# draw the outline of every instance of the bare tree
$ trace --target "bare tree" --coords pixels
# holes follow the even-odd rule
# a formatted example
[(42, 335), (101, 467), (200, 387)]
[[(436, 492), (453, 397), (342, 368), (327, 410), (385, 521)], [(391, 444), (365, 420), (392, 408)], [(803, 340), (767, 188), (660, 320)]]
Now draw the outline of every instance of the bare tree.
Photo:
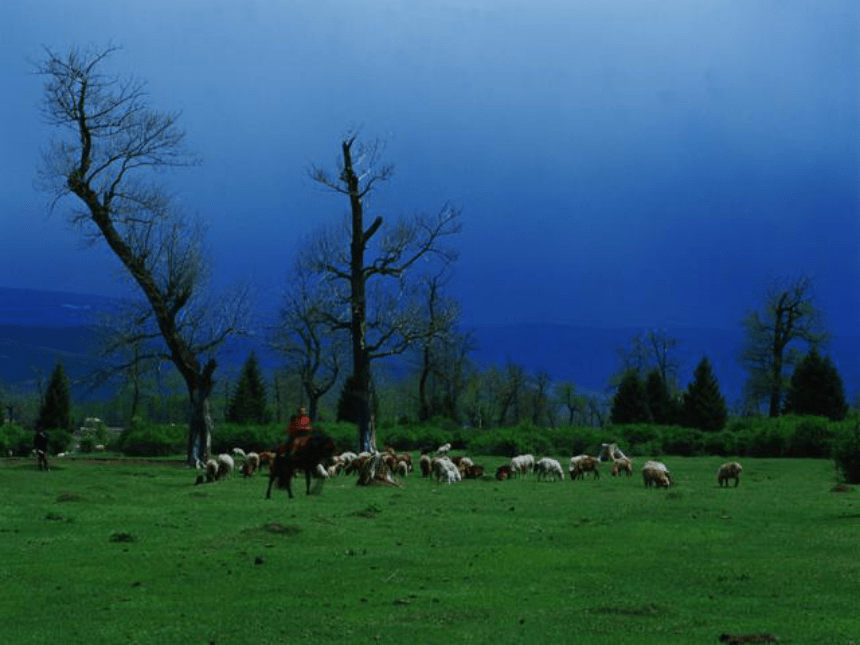
[(43, 108), (47, 121), (62, 133), (45, 153), (41, 173), (44, 187), (54, 195), (54, 205), (68, 194), (76, 197), (83, 207), (71, 213), (71, 220), (92, 243), (106, 243), (140, 291), (147, 305), (124, 342), (148, 341), (159, 335), (166, 349), (162, 354), (171, 360), (185, 381), (190, 401), (189, 433), (187, 459), (191, 466), (209, 457), (213, 424), (209, 404), (216, 366), (215, 351), (239, 326), (239, 316), (244, 310), (244, 291), (217, 301), (217, 307), (200, 296), (209, 275), (201, 244), (202, 228), (199, 222), (182, 216), (163, 187), (148, 178), (154, 171), (197, 163), (184, 147), (184, 131), (177, 126), (178, 114), (153, 111), (147, 104), (144, 82), (101, 72), (107, 58), (117, 50), (111, 46), (100, 49), (71, 49), (64, 57), (49, 50), (36, 70), (46, 77)]
[(333, 310), (335, 306), (330, 293), (319, 282), (319, 276), (310, 273), (300, 260), (295, 266), (290, 284), (290, 289), (285, 293), (279, 317), (279, 325), (272, 336), (272, 347), (287, 358), (289, 368), (298, 375), (302, 389), (307, 398), (309, 414), (312, 419), (317, 419), (320, 400), (336, 383), (341, 373), (341, 358), (346, 349), (338, 334), (331, 333), (330, 322), (334, 315)]
[[(350, 214), (347, 226), (348, 251), (344, 248), (341, 237), (322, 236), (315, 248), (312, 267), (339, 285), (345, 307), (331, 322), (334, 328), (349, 331), (352, 348), (352, 391), (348, 393), (357, 420), (359, 448), (366, 451), (376, 444), (372, 407), (372, 383), (371, 364), (373, 360), (402, 353), (417, 339), (426, 336), (428, 330), (419, 322), (420, 301), (409, 278), (418, 268), (419, 261), (434, 260), (447, 264), (456, 258), (456, 253), (442, 244), (443, 240), (459, 232), (459, 211), (447, 204), (434, 216), (419, 215), (399, 220), (377, 237), (383, 226), (383, 218), (378, 215), (368, 227), (363, 219), (366, 203), (373, 188), (392, 177), (393, 167), (378, 162), (379, 146), (356, 144), (356, 135), (350, 135), (342, 141), (338, 173), (332, 174), (318, 167), (311, 168), (311, 176), (314, 181), (349, 199)], [(389, 279), (385, 286), (378, 281), (385, 278)], [(371, 284), (375, 286), (375, 291), (368, 291)]]
[(577, 413), (582, 413), (585, 408), (585, 396), (576, 393), (576, 386), (570, 382), (566, 381), (557, 384), (555, 388), (555, 399), (557, 404), (565, 408), (567, 412), (567, 425), (572, 426), (575, 422)]
[(631, 370), (644, 374), (653, 369), (658, 371), (665, 387), (670, 390), (676, 388), (677, 382), (678, 363), (671, 353), (678, 344), (678, 340), (668, 335), (667, 330), (647, 330), (649, 331), (635, 333), (631, 339), (629, 348), (619, 348), (617, 351), (622, 367), (621, 371), (613, 378), (618, 382), (624, 374)]
[(451, 419), (457, 419), (457, 387), (452, 384), (459, 378), (463, 380), (464, 355), (468, 350), (467, 337), (457, 333), (456, 326), (459, 316), (459, 307), (457, 303), (443, 294), (445, 278), (442, 274), (435, 274), (427, 277), (425, 284), (426, 305), (423, 312), (426, 335), (417, 342), (418, 362), (418, 418), (423, 421), (438, 415), (444, 415)]
[(746, 332), (745, 345), (741, 355), (741, 362), (748, 372), (748, 379), (745, 385), (745, 398), (758, 404), (767, 399), (769, 416), (776, 417), (781, 413), (782, 398), (787, 384), (784, 374), (797, 360), (796, 352), (787, 351), (791, 342), (800, 341), (813, 345), (823, 343), (827, 338), (822, 311), (815, 303), (814, 286), (810, 277), (801, 277), (773, 281), (767, 289), (763, 311), (752, 310), (741, 320)]

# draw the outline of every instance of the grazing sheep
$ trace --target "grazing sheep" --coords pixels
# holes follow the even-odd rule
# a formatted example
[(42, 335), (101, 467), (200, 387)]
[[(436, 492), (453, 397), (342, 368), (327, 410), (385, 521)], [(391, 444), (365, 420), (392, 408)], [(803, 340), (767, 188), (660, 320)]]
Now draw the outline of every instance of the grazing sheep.
[(484, 473), (484, 467), (480, 465), (472, 465), (467, 467), (463, 476), (464, 478), (471, 479), (479, 479), (483, 477)]
[(742, 466), (737, 462), (728, 462), (723, 464), (722, 464), (718, 470), (717, 477), (718, 484), (721, 488), (724, 484), (727, 488), (729, 479), (734, 479), (736, 488), (739, 484), (739, 478), (742, 471)]
[(449, 443), (445, 443), (436, 450), (437, 453), (443, 455), (448, 453), (451, 449), (451, 444)]
[(671, 475), (666, 466), (662, 462), (649, 460), (642, 467), (643, 480), (646, 487), (656, 486), (657, 487), (668, 487), (673, 484)]
[(503, 464), (498, 467), (495, 474), (496, 479), (500, 481), (504, 481), (508, 479), (512, 476), (512, 471), (511, 466), (507, 464)]
[(223, 453), (218, 456), (217, 463), (217, 472), (216, 479), (222, 479), (228, 477), (234, 468), (234, 460), (229, 454)]
[(462, 481), (462, 477), (458, 468), (451, 460), (446, 457), (440, 457), (432, 460), (432, 471), (438, 482), (444, 481), (450, 484), (454, 482)]
[(211, 483), (216, 481), (218, 472), (218, 462), (214, 459), (209, 459), (203, 465), (204, 473), (202, 482), (199, 476), (197, 482), (198, 483)]
[(398, 476), (405, 477), (408, 475), (409, 469), (409, 464), (403, 460), (398, 460), (396, 466), (396, 472)]
[(419, 459), (419, 466), (423, 477), (429, 477), (431, 472), (432, 466), (432, 461), (428, 454), (422, 454)]
[(534, 468), (538, 480), (549, 479), (563, 481), (564, 479), (563, 471), (560, 463), (555, 459), (544, 457), (537, 461)]
[(586, 454), (581, 454), (571, 457), (569, 464), (569, 472), (572, 481), (577, 468), (578, 461), (590, 456)]
[(413, 469), (413, 465), (412, 458), (411, 454), (407, 452), (408, 453), (401, 453), (396, 455), (397, 462), (406, 463), (407, 467), (407, 472), (411, 472)]
[(621, 458), (614, 460), (611, 470), (611, 474), (613, 477), (618, 476), (619, 473), (624, 472), (628, 476), (633, 475), (632, 462), (629, 458)]
[(518, 455), (511, 459), (510, 465), (512, 473), (520, 475), (526, 475), (534, 471), (535, 460), (532, 454), (524, 454), (522, 455)]
[(594, 479), (600, 479), (599, 460), (594, 457), (587, 455), (571, 458), (570, 471), (571, 480), (580, 479), (584, 479), (586, 473), (592, 473)]
[(383, 458), (386, 453), (380, 453), (372, 454), (368, 453), (367, 456), (361, 456), (355, 461), (362, 463), (357, 483), (359, 485), (370, 485), (381, 484), (386, 485), (401, 486), (401, 484), (394, 479), (388, 467), (385, 459)]
[(269, 451), (264, 451), (259, 454), (259, 467), (271, 464), (274, 460), (276, 455), (275, 452)]

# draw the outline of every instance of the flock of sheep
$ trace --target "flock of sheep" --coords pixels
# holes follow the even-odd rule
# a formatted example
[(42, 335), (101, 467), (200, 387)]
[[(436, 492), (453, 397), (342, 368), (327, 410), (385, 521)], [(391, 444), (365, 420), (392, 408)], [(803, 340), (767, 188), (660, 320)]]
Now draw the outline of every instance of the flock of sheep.
[[(357, 474), (359, 484), (384, 483), (397, 485), (401, 483), (394, 477), (405, 478), (413, 471), (412, 455), (407, 452), (398, 453), (390, 447), (381, 452), (345, 452), (335, 455), (331, 464), (317, 464), (315, 476), (328, 479), (343, 474)], [(484, 475), (484, 468), (465, 456), (449, 456), (451, 444), (444, 444), (432, 454), (422, 453), (419, 459), (420, 476), (449, 484), (468, 479), (481, 479)], [(583, 479), (590, 474), (593, 479), (600, 479), (600, 463), (611, 462), (610, 472), (612, 476), (633, 475), (633, 461), (622, 452), (616, 444), (603, 444), (597, 456), (583, 454), (571, 457), (567, 473), (571, 481)], [(537, 480), (562, 481), (566, 478), (561, 463), (547, 456), (536, 460), (533, 455), (523, 454), (498, 467), (494, 475), (498, 481), (535, 474)], [(227, 477), (236, 467), (234, 456), (225, 453), (198, 465), (204, 472), (197, 477), (197, 484), (213, 482)], [(645, 486), (667, 488), (675, 484), (672, 475), (663, 462), (648, 459), (640, 468)], [(262, 466), (273, 462), (274, 454), (267, 452), (246, 452), (234, 447), (233, 454), (242, 460), (239, 469), (244, 477), (250, 477)], [(727, 462), (720, 466), (717, 473), (718, 486), (728, 486), (732, 479), (738, 487), (742, 466), (737, 462)]]
[[(583, 479), (590, 473), (594, 479), (600, 479), (600, 463), (611, 462), (611, 476), (617, 476), (623, 473), (629, 476), (633, 474), (632, 460), (625, 455), (616, 444), (603, 444), (597, 457), (583, 454), (570, 458), (568, 473), (571, 480)], [(529, 454), (515, 456), (508, 464), (503, 464), (496, 470), (496, 479), (503, 480), (516, 476), (523, 476), (534, 472), (539, 480), (544, 479), (565, 480), (561, 465), (557, 460), (545, 457), (538, 460)], [(672, 476), (665, 464), (655, 460), (648, 460), (643, 465), (641, 470), (645, 487), (668, 487), (674, 484)], [(738, 487), (742, 466), (737, 462), (727, 462), (720, 466), (717, 473), (717, 482), (719, 486), (728, 486), (729, 480), (734, 480), (734, 485)]]

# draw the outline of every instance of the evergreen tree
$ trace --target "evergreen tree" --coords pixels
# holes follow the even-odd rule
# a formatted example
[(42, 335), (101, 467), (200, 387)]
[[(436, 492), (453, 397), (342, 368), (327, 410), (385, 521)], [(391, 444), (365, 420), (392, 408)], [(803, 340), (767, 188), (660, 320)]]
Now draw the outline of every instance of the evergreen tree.
[(269, 411), (267, 407), (266, 389), (255, 353), (251, 352), (243, 367), (232, 398), (229, 403), (226, 413), (226, 417), (229, 422), (240, 424), (266, 424), (270, 419)]
[(672, 397), (659, 369), (653, 369), (647, 376), (645, 384), (645, 388), (648, 406), (654, 422), (658, 424), (671, 425), (677, 423), (678, 413), (678, 407), (675, 401)]
[(823, 416), (835, 421), (844, 420), (848, 408), (845, 398), (842, 380), (837, 370), (828, 356), (822, 357), (814, 346), (797, 366), (791, 379), (785, 406), (785, 413)]
[(720, 430), (725, 426), (727, 419), (727, 406), (709, 360), (704, 356), (695, 370), (693, 379), (684, 395), (681, 417), (684, 426), (704, 430), (715, 431)]
[(72, 425), (71, 420), (70, 385), (62, 363), (57, 363), (51, 375), (45, 396), (40, 408), (37, 424), (37, 428), (46, 430), (53, 429), (71, 430)]
[(629, 370), (623, 377), (613, 398), (610, 418), (612, 424), (649, 423), (653, 420), (649, 409), (646, 390), (637, 370)]

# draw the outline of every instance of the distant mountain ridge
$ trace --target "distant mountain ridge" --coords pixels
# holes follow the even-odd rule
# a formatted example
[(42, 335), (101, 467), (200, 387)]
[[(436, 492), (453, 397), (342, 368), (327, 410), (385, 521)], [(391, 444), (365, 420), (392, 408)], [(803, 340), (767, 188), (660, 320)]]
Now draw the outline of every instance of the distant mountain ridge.
[[(93, 370), (97, 361), (89, 353), (94, 334), (86, 327), (95, 321), (98, 314), (117, 307), (117, 300), (104, 296), (0, 287), (0, 382), (9, 385), (32, 383), (37, 373), (48, 374), (58, 359), (62, 360), (70, 377), (82, 376)], [(589, 328), (559, 324), (524, 323), (474, 326), (477, 348), (470, 357), (483, 370), (492, 365), (502, 368), (509, 363), (520, 365), (530, 374), (545, 372), (555, 381), (570, 381), (582, 392), (607, 393), (609, 377), (619, 369), (618, 348), (628, 347), (633, 334), (643, 330), (631, 328)], [(743, 329), (668, 329), (666, 334), (679, 341), (673, 355), (680, 366), (679, 381), (685, 387), (701, 357), (707, 355), (713, 366), (723, 392), (730, 404), (739, 399), (746, 376), (738, 361), (743, 341)], [(841, 336), (833, 339), (825, 351), (834, 361), (842, 376), (847, 398), (852, 399), (860, 388), (860, 336)], [(280, 357), (267, 348), (262, 340), (241, 339), (222, 358), (220, 374), (236, 372), (252, 349), (256, 352), (265, 372), (279, 366)]]

